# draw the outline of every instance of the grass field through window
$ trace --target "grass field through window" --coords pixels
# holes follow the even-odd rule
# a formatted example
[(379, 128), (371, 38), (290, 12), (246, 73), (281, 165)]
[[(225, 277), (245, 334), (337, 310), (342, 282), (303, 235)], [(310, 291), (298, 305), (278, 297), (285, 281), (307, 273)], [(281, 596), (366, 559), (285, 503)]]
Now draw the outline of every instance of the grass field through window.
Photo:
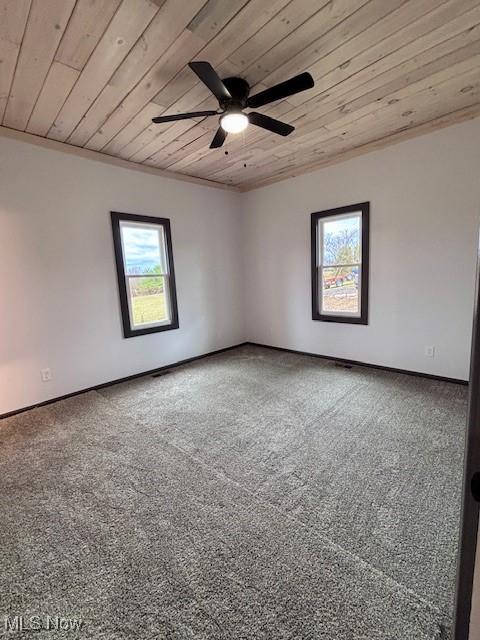
[(132, 296), (131, 300), (132, 304), (133, 318), (134, 326), (163, 322), (168, 320), (166, 306), (165, 293), (156, 294), (152, 294)]

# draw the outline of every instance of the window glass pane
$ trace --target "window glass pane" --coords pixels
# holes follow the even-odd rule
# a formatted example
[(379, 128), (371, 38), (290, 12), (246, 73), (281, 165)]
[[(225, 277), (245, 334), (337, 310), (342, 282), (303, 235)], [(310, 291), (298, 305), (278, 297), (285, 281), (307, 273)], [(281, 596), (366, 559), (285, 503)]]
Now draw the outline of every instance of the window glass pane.
[(323, 231), (322, 256), (322, 264), (327, 265), (346, 264), (357, 263), (361, 261), (361, 219), (359, 215), (343, 217), (324, 221), (321, 226)]
[(127, 280), (131, 308), (132, 328), (136, 328), (146, 325), (168, 322), (169, 318), (167, 291), (167, 276), (153, 276), (151, 277), (128, 277)]
[(155, 273), (166, 273), (163, 229), (161, 226), (153, 226), (131, 223), (121, 223), (121, 230), (125, 269), (126, 275), (133, 275)]
[(320, 271), (322, 275), (321, 286), (322, 287), (321, 296), (322, 312), (327, 313), (359, 313), (359, 296), (360, 270), (358, 266), (348, 268), (332, 267), (323, 268)]

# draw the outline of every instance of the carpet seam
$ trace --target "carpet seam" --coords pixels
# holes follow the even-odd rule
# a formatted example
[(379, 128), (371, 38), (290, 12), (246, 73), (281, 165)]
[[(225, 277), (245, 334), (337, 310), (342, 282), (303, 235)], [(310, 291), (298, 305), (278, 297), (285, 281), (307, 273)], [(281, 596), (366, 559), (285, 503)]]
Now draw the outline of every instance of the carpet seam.
[[(445, 611), (410, 588), (396, 580), (360, 556), (336, 543), (327, 536), (308, 525), (289, 513), (284, 511), (277, 505), (264, 498), (260, 497), (245, 487), (241, 483), (203, 461), (182, 448), (176, 444), (171, 442), (163, 434), (159, 436), (166, 444), (178, 451), (188, 459), (209, 471), (218, 477), (236, 486), (256, 500), (260, 504), (267, 505), (275, 510), (279, 514), (312, 533), (316, 537), (347, 556), (352, 558), (360, 564), (370, 569), (373, 573), (389, 582), (414, 599), (438, 614), (443, 617), (447, 615)], [(113, 402), (101, 395), (99, 392), (95, 391), (103, 400), (107, 400), (113, 411), (118, 414), (125, 416), (125, 412), (119, 412), (114, 407)], [(128, 412), (128, 414), (132, 419), (136, 419), (136, 416)], [(175, 431), (179, 432), (178, 427), (172, 427)]]

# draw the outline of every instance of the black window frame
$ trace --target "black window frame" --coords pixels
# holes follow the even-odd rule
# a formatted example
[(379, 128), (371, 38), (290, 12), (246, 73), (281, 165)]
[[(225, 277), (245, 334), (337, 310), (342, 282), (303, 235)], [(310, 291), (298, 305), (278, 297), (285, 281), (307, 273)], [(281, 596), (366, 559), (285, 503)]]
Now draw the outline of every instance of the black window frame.
[[(311, 218), (311, 273), (312, 295), (312, 320), (320, 321), (367, 325), (368, 321), (369, 279), (369, 238), (370, 216), (370, 202), (359, 203), (312, 213)], [(360, 300), (360, 316), (325, 314), (320, 312), (319, 278), (318, 255), (319, 250), (318, 241), (318, 223), (325, 218), (351, 213), (361, 212), (362, 227), (361, 232), (361, 277)]]
[[(170, 223), (170, 219), (166, 218), (111, 211), (111, 218), (118, 285), (124, 338), (128, 338), (176, 329), (179, 328), (175, 274)], [(168, 274), (169, 298), (171, 309), (171, 323), (136, 329), (131, 327), (123, 252), (120, 225), (121, 221), (125, 221), (162, 226), (166, 245), (165, 249), (168, 266)]]

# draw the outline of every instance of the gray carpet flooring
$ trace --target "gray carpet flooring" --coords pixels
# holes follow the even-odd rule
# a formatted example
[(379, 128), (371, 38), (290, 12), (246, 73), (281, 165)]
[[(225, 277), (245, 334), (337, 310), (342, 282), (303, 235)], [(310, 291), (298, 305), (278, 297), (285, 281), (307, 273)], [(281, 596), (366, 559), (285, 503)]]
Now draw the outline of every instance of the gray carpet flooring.
[(344, 369), (324, 360), (247, 346), (176, 369), (160, 377), (145, 377), (23, 413), (0, 422), (0, 634), (5, 634), (3, 616), (23, 615), (26, 626), (31, 616), (59, 616), (83, 620), (80, 633), (39, 631), (34, 638), (249, 640), (445, 640), (450, 637), (457, 544), (467, 392), (462, 386), (358, 367)]

